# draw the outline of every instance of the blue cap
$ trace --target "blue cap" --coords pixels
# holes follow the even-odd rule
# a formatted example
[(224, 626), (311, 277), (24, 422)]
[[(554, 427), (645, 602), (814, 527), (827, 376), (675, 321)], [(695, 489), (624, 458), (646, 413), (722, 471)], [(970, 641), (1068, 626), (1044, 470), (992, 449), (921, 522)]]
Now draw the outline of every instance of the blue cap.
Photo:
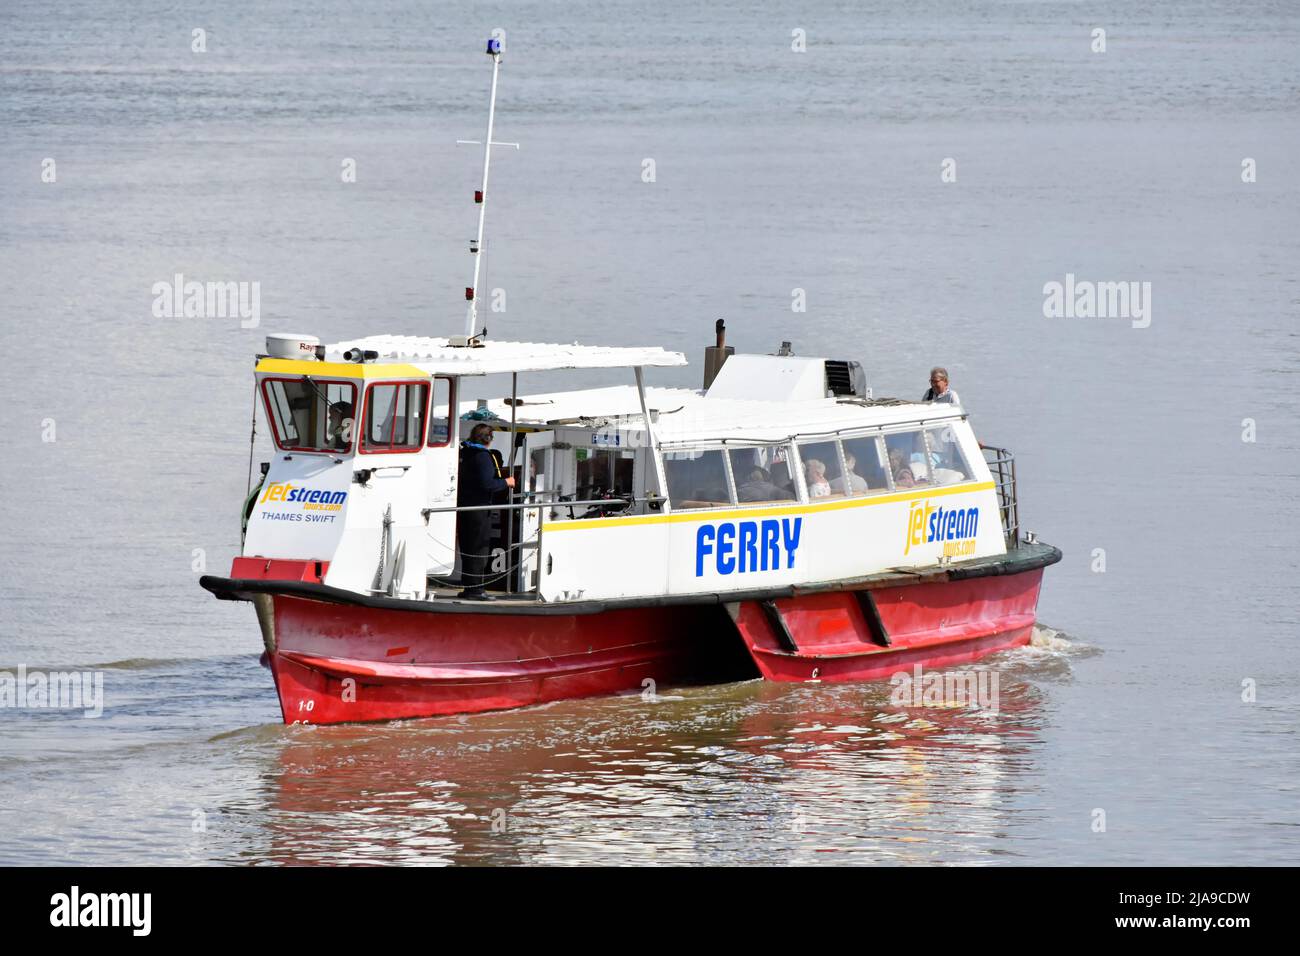
[(490, 55), (499, 55), (501, 51), (501, 45), (500, 40), (493, 38), (487, 40), (487, 46), (486, 53)]

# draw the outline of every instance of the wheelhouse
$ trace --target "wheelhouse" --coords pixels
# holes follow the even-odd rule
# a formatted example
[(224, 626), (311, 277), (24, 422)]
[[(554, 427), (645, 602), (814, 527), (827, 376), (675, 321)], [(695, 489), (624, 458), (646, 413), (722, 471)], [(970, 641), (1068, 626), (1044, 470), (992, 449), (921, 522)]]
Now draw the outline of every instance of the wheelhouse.
[(424, 448), (446, 447), (452, 440), (453, 379), (445, 376), (428, 376), (376, 381), (319, 374), (314, 366), (304, 363), (298, 374), (290, 376), (279, 370), (260, 375), (259, 392), (274, 444), (281, 451), (342, 455), (405, 454), (418, 453)]

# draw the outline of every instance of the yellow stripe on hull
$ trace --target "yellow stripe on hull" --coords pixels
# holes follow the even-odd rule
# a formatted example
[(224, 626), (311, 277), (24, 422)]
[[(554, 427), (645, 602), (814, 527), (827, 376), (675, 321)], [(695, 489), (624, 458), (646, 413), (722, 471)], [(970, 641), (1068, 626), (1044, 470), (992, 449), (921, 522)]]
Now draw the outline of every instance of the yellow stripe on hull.
[[(799, 503), (772, 507), (752, 508), (732, 507), (663, 515), (645, 515), (591, 519), (581, 519), (544, 523), (543, 533), (604, 527), (626, 527), (648, 524), (740, 519), (772, 516), (814, 514), (878, 504), (912, 501), (921, 499), (992, 490), (995, 486), (992, 481), (973, 484), (939, 487), (805, 504)], [(557, 502), (556, 507), (562, 507), (563, 503)]]

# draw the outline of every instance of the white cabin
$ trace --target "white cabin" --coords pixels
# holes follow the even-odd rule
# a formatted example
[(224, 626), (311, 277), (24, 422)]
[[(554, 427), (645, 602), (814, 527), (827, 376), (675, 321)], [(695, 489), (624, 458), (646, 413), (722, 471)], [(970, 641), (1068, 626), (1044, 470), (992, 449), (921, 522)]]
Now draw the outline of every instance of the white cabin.
[[(357, 592), (429, 601), (456, 572), (455, 509), (459, 442), (477, 420), (489, 420), (518, 485), (499, 513), (513, 514), (497, 564), (499, 587), (522, 599), (548, 602), (664, 598), (855, 579), (891, 569), (932, 566), (1005, 554), (1006, 544), (995, 482), (961, 407), (871, 400), (858, 364), (794, 356), (730, 355), (707, 390), (645, 388), (642, 369), (685, 365), (684, 355), (657, 348), (609, 348), (491, 341), (468, 347), (437, 338), (380, 336), (323, 346), (308, 337), (273, 337), (256, 367), (257, 388), (277, 447), (248, 521), (243, 556), (321, 562), (324, 584)], [(587, 368), (633, 368), (635, 385), (518, 396), (481, 403), (460, 400), (460, 382), (472, 376)]]

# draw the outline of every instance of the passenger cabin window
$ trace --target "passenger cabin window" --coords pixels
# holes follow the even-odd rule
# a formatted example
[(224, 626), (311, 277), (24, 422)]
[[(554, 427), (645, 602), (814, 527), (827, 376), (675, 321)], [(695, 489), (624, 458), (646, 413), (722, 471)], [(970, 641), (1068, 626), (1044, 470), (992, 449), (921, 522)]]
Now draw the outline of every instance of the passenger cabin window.
[(727, 450), (736, 489), (736, 496), (739, 503), (794, 501), (797, 496), (789, 465), (791, 459), (789, 443), (780, 443), (747, 448), (734, 448)]
[(724, 507), (734, 504), (726, 469), (723, 450), (718, 449), (703, 450), (677, 450), (664, 452), (664, 465), (670, 501), (674, 509), (696, 509)]
[(403, 383), (384, 383), (371, 385), (367, 392), (364, 429), (361, 446), (361, 453), (419, 452), (424, 440), (424, 427), (428, 398), (428, 383)]
[(858, 496), (888, 491), (889, 482), (886, 472), (886, 460), (883, 443), (877, 435), (843, 439), (841, 443), (845, 459), (846, 473), (844, 480), (831, 480), (832, 491), (840, 491), (850, 496)]
[(895, 487), (901, 489), (931, 484), (930, 468), (927, 459), (927, 449), (922, 430), (917, 430), (894, 433), (885, 435), (886, 452)]
[(352, 451), (355, 426), (356, 389), (353, 383), (321, 380), (305, 377), (294, 379), (268, 379), (263, 382), (263, 394), (276, 446), (282, 450), (345, 453)]
[(798, 442), (798, 448), (810, 501), (831, 497), (842, 497), (846, 494), (843, 489), (844, 481), (840, 459), (838, 442), (834, 440), (813, 442)]
[(928, 461), (931, 466), (931, 474), (933, 482), (940, 485), (952, 484), (972, 479), (972, 474), (963, 454), (955, 432), (951, 425), (928, 428), (925, 434), (929, 449)]
[(453, 402), (453, 393), (452, 380), (445, 378), (433, 378), (433, 396), (428, 429), (428, 446), (433, 447), (444, 446), (450, 444), (451, 417)]

